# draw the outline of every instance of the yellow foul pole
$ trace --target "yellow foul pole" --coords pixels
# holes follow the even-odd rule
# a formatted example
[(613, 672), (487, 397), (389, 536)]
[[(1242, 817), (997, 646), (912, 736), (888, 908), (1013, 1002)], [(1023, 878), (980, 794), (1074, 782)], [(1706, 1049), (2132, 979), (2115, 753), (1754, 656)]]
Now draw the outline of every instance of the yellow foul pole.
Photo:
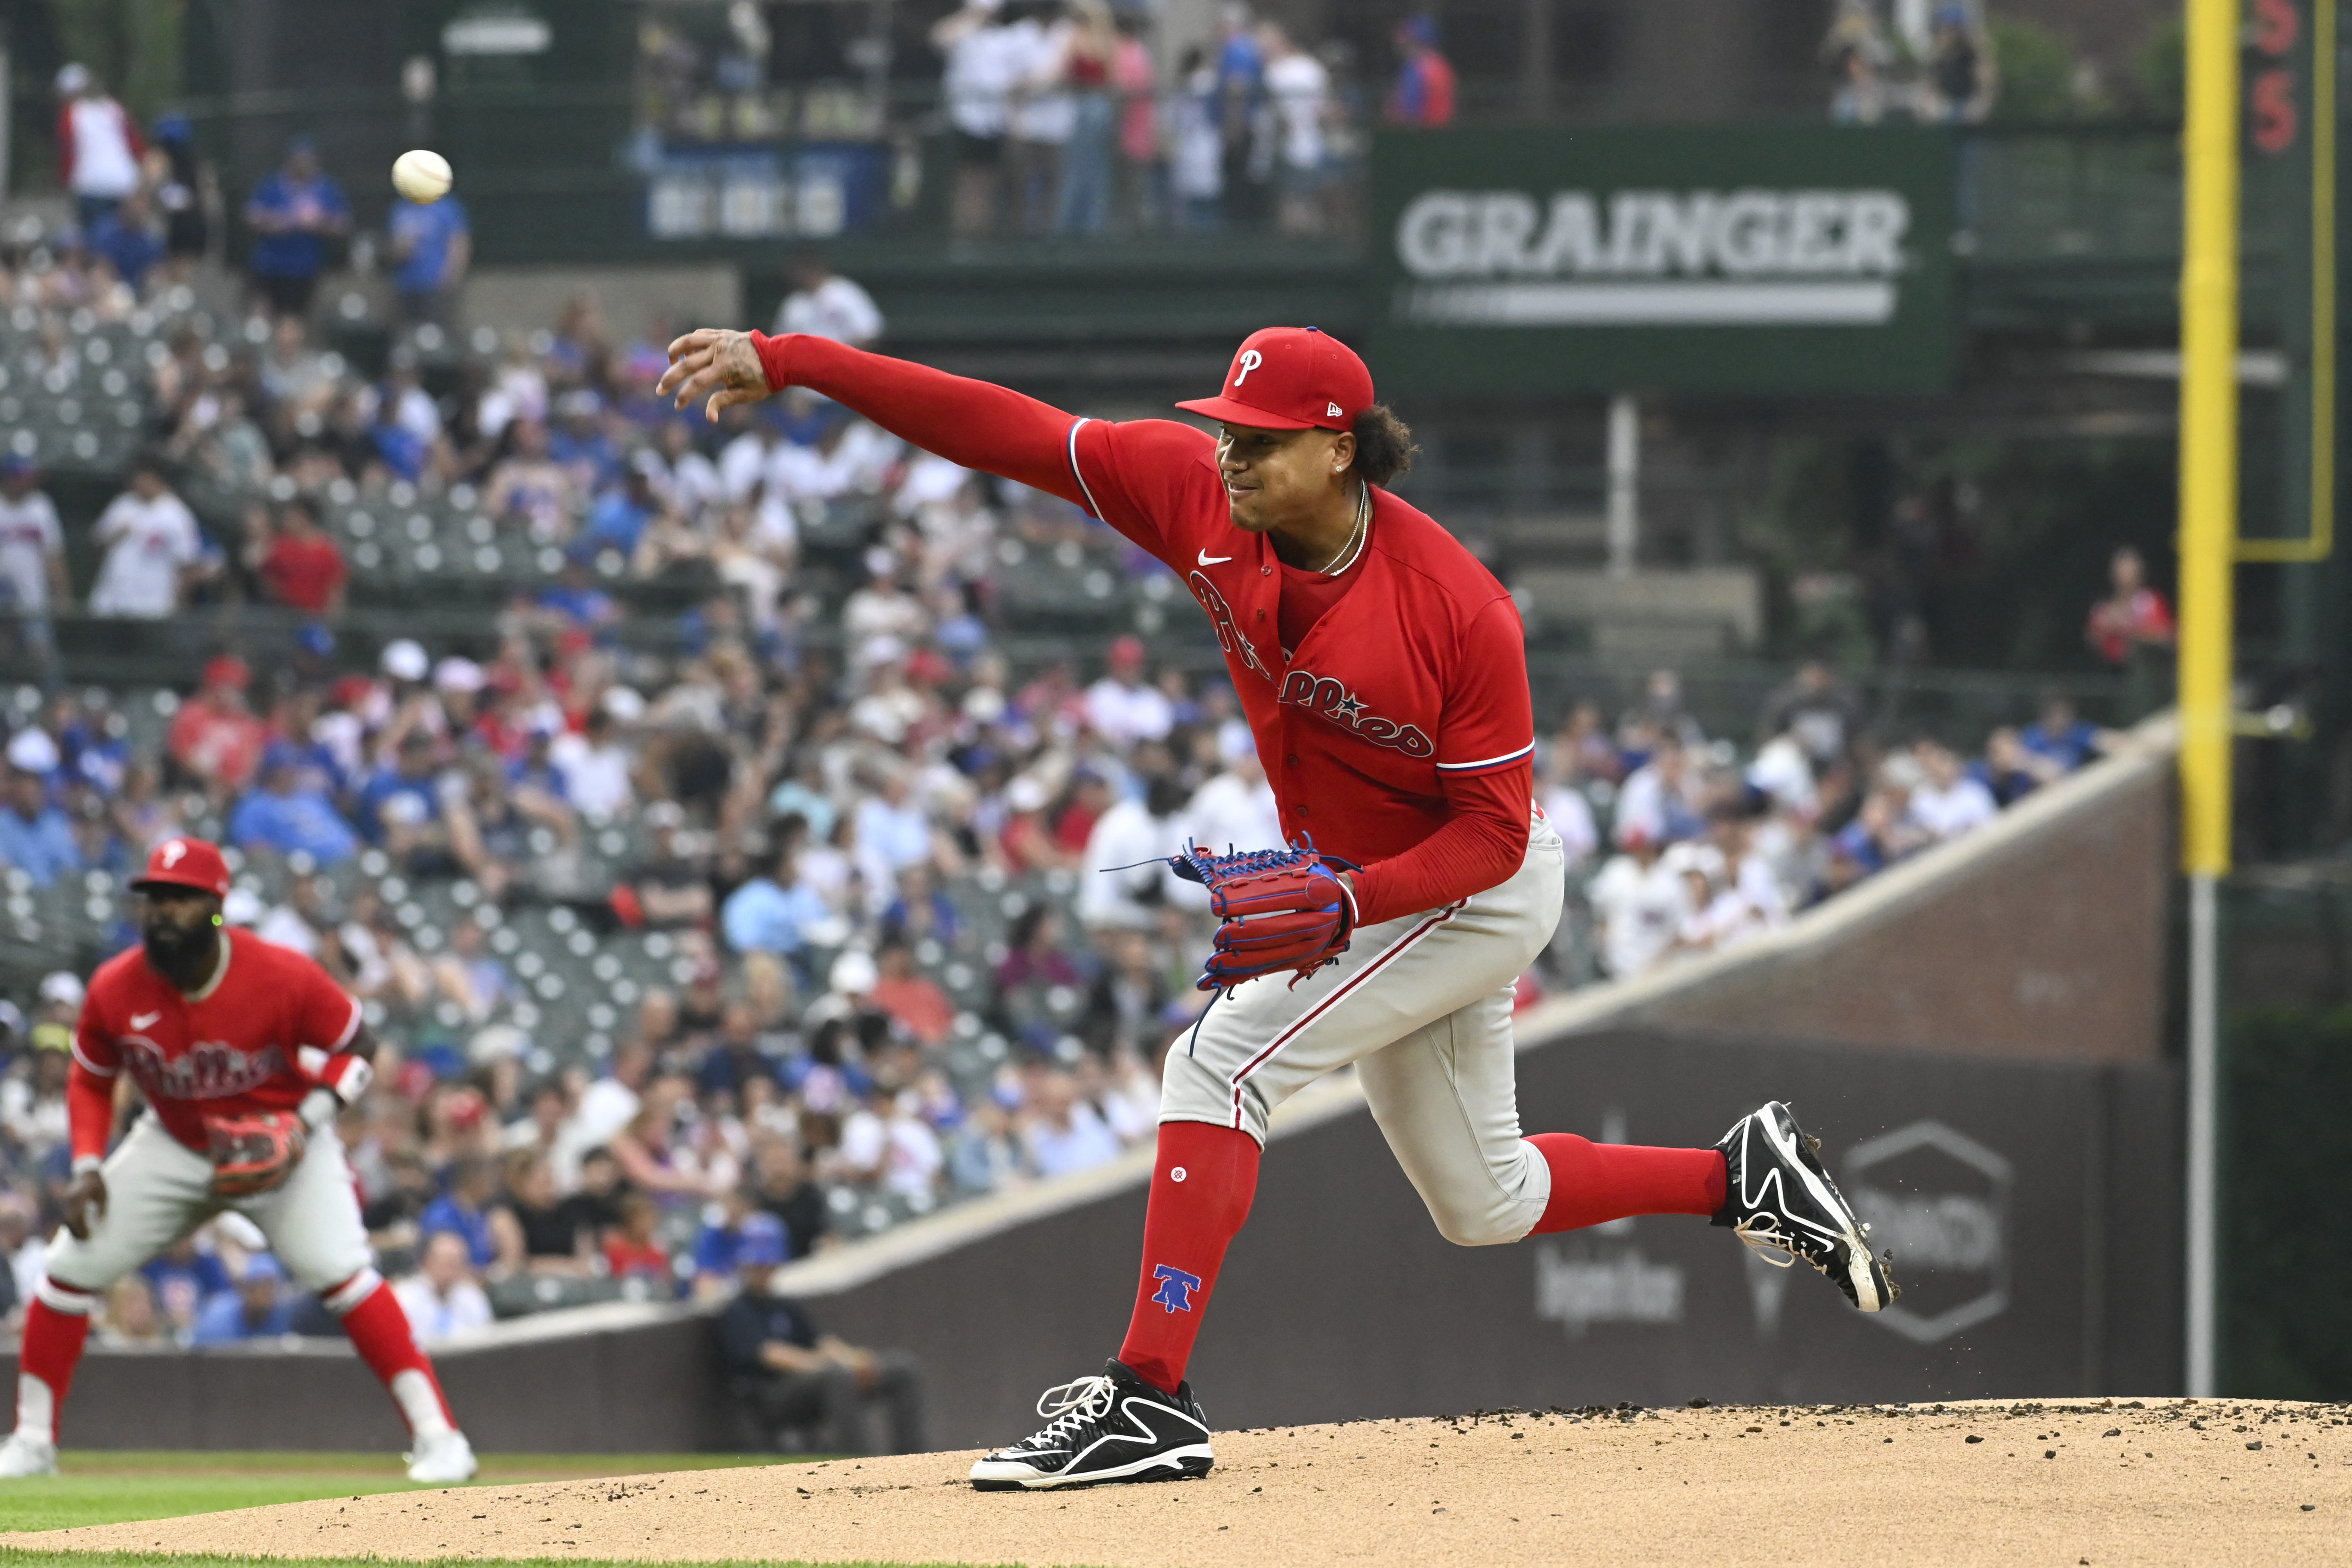
[(2233, 626), (2231, 564), (2236, 548), (2239, 136), (2239, 0), (2187, 0), (2184, 258), (2180, 300), (2182, 360), (2179, 450), (2179, 674), (2184, 868), (2189, 876), (2187, 1385), (2192, 1397), (2217, 1392), (2217, 1106), (2219, 1034), (2217, 879), (2230, 868), (2231, 695)]
[(2195, 876), (2219, 876), (2229, 869), (2231, 683), (2233, 609), (2231, 567), (2236, 534), (2237, 472), (2238, 231), (2238, 0), (2188, 0), (2185, 249), (2180, 299), (2182, 358), (2179, 444), (2179, 666), (2184, 869)]

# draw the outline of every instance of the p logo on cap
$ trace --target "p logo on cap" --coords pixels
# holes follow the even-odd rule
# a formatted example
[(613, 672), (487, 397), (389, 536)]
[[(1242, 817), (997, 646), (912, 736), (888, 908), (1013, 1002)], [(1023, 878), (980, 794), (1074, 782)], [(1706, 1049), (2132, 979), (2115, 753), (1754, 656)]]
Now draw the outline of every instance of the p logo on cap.
[(1216, 397), (1181, 402), (1176, 406), (1230, 425), (1255, 428), (1345, 430), (1375, 402), (1371, 376), (1360, 358), (1330, 335), (1313, 328), (1265, 328), (1247, 338), (1235, 353), (1225, 389)]
[(151, 852), (143, 873), (130, 883), (134, 892), (153, 886), (185, 887), (224, 897), (230, 891), (231, 879), (225, 858), (217, 847), (200, 838), (176, 837), (160, 842)]

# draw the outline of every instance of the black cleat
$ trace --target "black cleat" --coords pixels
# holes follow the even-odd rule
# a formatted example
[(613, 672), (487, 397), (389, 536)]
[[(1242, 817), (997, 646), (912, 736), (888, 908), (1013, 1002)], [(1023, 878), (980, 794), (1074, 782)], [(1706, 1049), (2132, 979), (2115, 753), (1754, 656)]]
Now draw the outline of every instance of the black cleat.
[(1899, 1293), (1885, 1261), (1873, 1257), (1867, 1239), (1868, 1229), (1835, 1186), (1818, 1156), (1818, 1142), (1803, 1132), (1786, 1106), (1772, 1100), (1736, 1123), (1717, 1146), (1727, 1157), (1727, 1201), (1712, 1223), (1731, 1228), (1767, 1262), (1786, 1268), (1800, 1258), (1832, 1279), (1860, 1310), (1876, 1311), (1890, 1304)]
[(1049, 1419), (1045, 1428), (1020, 1443), (991, 1453), (973, 1464), (970, 1478), (976, 1490), (1034, 1489), (1197, 1478), (1207, 1474), (1213, 1461), (1205, 1418), (1187, 1383), (1173, 1396), (1158, 1390), (1114, 1358), (1103, 1373), (1049, 1389), (1038, 1399), (1037, 1414)]

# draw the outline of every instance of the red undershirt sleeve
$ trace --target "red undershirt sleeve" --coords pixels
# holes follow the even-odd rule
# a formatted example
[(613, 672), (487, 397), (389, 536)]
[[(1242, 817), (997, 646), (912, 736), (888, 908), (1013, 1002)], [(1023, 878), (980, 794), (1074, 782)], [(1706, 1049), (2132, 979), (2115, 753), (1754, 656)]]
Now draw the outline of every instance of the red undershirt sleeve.
[(91, 1072), (78, 1060), (69, 1065), (67, 1090), (71, 1159), (104, 1158), (113, 1127), (114, 1080)]
[(1501, 884), (1518, 870), (1527, 852), (1533, 772), (1531, 760), (1522, 759), (1513, 767), (1465, 778), (1444, 777), (1444, 792), (1452, 816), (1434, 834), (1404, 854), (1374, 863), (1354, 877), (1360, 923), (1368, 925), (1444, 906)]
[(756, 331), (751, 334), (772, 392), (799, 384), (822, 394), (920, 448), (967, 468), (990, 472), (1083, 506), (1087, 504), (1071, 466), (1070, 441), (1076, 416), (1003, 387), (856, 349), (808, 334), (771, 336)]

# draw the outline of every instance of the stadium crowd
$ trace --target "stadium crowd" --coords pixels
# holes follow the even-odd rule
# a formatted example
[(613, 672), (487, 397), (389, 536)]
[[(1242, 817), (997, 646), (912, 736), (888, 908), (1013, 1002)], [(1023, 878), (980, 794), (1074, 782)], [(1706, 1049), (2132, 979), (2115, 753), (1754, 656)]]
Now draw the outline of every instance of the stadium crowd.
[[(659, 335), (614, 342), (587, 300), (548, 331), (497, 337), (434, 378), (404, 345), (373, 379), (311, 343), (299, 316), (218, 321), (166, 300), (168, 276), (141, 302), (86, 248), (13, 254), (0, 281), (28, 369), (82, 375), (75, 310), (176, 310), (153, 336), (147, 452), (96, 524), (99, 613), (161, 618), (205, 600), (278, 603), (306, 618), (293, 645), (218, 652), (187, 694), (28, 689), (6, 710), (0, 869), (12, 900), (79, 880), (98, 899), (164, 836), (217, 834), (240, 858), (232, 919), (316, 956), (364, 1004), (386, 1047), (377, 1089), (343, 1123), (376, 1240), (428, 1336), (599, 1291), (664, 1297), (726, 1293), (747, 1218), (772, 1215), (794, 1257), (951, 1201), (1097, 1166), (1151, 1139), (1160, 1058), (1205, 1000), (1192, 984), (1209, 931), (1197, 891), (1152, 862), (1185, 842), (1263, 847), (1279, 837), (1272, 797), (1230, 687), (1121, 634), (1094, 659), (1016, 666), (1005, 649), (1013, 580), (1046, 561), (1174, 582), (1070, 506), (914, 452), (837, 406), (791, 395), (707, 428), (655, 404)], [(1706, 735), (1666, 670), (1613, 715), (1595, 698), (1540, 717), (1540, 795), (1577, 868), (1559, 941), (1522, 985), (1526, 996), (1736, 945), (1925, 847), (1969, 833), (2104, 744), (2060, 699), (1968, 760), (1932, 737), (1883, 737), (1841, 676), (1814, 662), (1770, 698), (1750, 738)], [(400, 637), (362, 655), (343, 619), (354, 576), (330, 515), (397, 491), (466, 500), (554, 564), (454, 647)], [(63, 1079), (81, 983), (66, 968), (2, 1006), (0, 1237), (22, 1304), (65, 1182)], [(234, 1220), (221, 1220), (119, 1288), (103, 1328), (121, 1343), (300, 1331), (307, 1309)], [(30, 463), (0, 469), (0, 569), (24, 625), (64, 601), (60, 529)], [(515, 933), (525, 915), (595, 965), (620, 944), (662, 958), (654, 984), (613, 978), (587, 1018), (545, 1007), (549, 961)], [(704, 587), (682, 614), (630, 595), (690, 571)], [(119, 909), (100, 922), (101, 952), (132, 940)]]
[[(1370, 120), (1344, 44), (1305, 45), (1282, 25), (1237, 4), (1223, 7), (1216, 43), (1187, 47), (1164, 92), (1145, 11), (1097, 0), (968, 0), (930, 33), (945, 64), (941, 87), (956, 151), (950, 227), (961, 237), (1000, 231), (1086, 233), (1160, 227), (1202, 232), (1265, 224), (1285, 234), (1313, 237), (1339, 227), (1347, 186), (1361, 159), (1361, 131)], [(1453, 118), (1454, 76), (1438, 49), (1436, 22), (1425, 14), (1400, 20), (1393, 39), (1402, 66), (1384, 113), (1394, 123), (1443, 126)]]

